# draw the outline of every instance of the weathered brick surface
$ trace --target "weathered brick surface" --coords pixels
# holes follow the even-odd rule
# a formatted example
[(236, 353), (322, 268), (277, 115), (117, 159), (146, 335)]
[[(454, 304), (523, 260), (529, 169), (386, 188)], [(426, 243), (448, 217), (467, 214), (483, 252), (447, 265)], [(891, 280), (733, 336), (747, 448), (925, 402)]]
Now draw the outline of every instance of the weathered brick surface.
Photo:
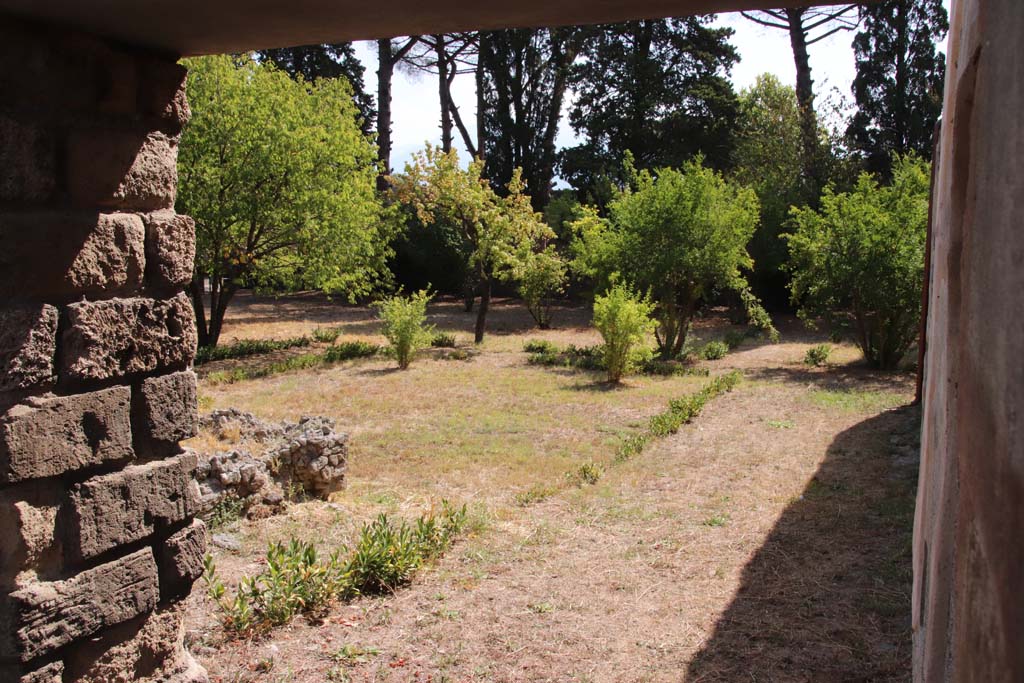
[(72, 201), (78, 206), (91, 207), (97, 206), (129, 210), (147, 210), (170, 209), (174, 203), (177, 179), (177, 138), (160, 132), (142, 131), (127, 131), (119, 129), (90, 129), (71, 132), (67, 145), (67, 184)]
[(29, 664), (22, 664), (0, 665), (0, 681), (7, 683), (63, 683), (64, 664), (59, 660), (45, 665)]
[(0, 115), (0, 200), (38, 203), (50, 199), (56, 189), (57, 181), (57, 137), (52, 131), (28, 121), (21, 121), (5, 115)]
[(185, 294), (181, 293), (172, 299), (162, 300), (138, 298), (75, 303), (67, 307), (68, 327), (63, 333), (60, 366), (62, 380), (96, 380), (186, 366), (194, 356), (197, 338), (192, 306)]
[(157, 547), (156, 551), (159, 568), (162, 594), (165, 600), (187, 595), (194, 581), (200, 577), (204, 570), (204, 558), (207, 547), (207, 530), (204, 523), (197, 519), (190, 525), (172, 535), (165, 543)]
[(129, 387), (113, 387), (104, 390), (70, 396), (32, 399), (9, 409), (0, 416), (0, 482), (14, 482), (57, 475), (105, 462), (128, 461), (134, 457), (130, 423), (130, 409), (131, 393)]
[(182, 522), (196, 513), (199, 500), (198, 486), (191, 475), (197, 463), (194, 455), (184, 454), (168, 459), (129, 467), (119, 472), (95, 477), (75, 486), (70, 497), (67, 535), (65, 547), (66, 556), (75, 561), (91, 558), (118, 546), (144, 539), (160, 527)]
[(16, 296), (43, 299), (65, 299), (94, 294), (115, 294), (141, 285), (145, 266), (145, 229), (141, 218), (133, 214), (98, 214), (94, 212), (47, 212), (0, 213), (0, 244), (5, 245), (0, 255), (0, 296)]
[(58, 310), (53, 306), (38, 304), (0, 308), (0, 391), (26, 389), (51, 383), (54, 376), (54, 361), (58, 320)]
[(60, 495), (51, 489), (42, 490), (38, 487), (32, 487), (26, 492), (23, 487), (17, 492), (10, 490), (0, 493), (0, 574), (0, 591), (11, 590), (20, 582), (41, 576), (56, 577), (63, 566), (62, 548), (57, 532), (57, 521), (61, 503)]
[(196, 375), (190, 370), (145, 379), (135, 392), (132, 417), (136, 441), (142, 446), (177, 446), (178, 442), (195, 436), (198, 432), (198, 417)]
[(129, 555), (85, 571), (68, 580), (36, 583), (11, 593), (5, 608), (4, 621), (10, 626), (4, 634), (7, 638), (0, 646), (0, 653), (27, 661), (105, 628), (125, 621), (153, 609), (159, 600), (157, 568), (151, 549), (145, 548)]
[(146, 233), (147, 277), (151, 285), (166, 289), (180, 288), (189, 282), (192, 278), (195, 253), (195, 233), (194, 222), (190, 217), (177, 214), (172, 210), (166, 210), (145, 215)]

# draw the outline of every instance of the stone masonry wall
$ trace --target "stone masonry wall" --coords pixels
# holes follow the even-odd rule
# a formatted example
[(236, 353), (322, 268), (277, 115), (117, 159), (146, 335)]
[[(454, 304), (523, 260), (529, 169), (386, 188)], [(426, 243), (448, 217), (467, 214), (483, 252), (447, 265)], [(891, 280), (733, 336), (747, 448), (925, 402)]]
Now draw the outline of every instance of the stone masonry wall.
[(196, 380), (190, 366), (197, 345), (193, 309), (183, 290), (193, 271), (194, 231), (191, 219), (174, 214), (177, 144), (189, 111), (184, 92), (185, 71), (173, 57), (155, 55), (5, 18), (0, 24), (0, 573), (0, 681), (14, 683), (114, 683), (122, 681), (205, 682), (205, 675), (182, 648), (182, 601), (201, 571), (207, 531), (194, 517), (198, 502), (194, 456), (182, 453), (177, 443), (197, 431)]

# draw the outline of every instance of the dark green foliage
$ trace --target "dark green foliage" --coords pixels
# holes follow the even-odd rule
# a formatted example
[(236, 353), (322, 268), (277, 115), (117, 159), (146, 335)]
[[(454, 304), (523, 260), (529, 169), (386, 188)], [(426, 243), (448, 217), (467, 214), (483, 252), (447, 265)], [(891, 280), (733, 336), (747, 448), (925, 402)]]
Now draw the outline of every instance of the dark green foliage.
[(718, 360), (726, 356), (730, 348), (726, 342), (720, 341), (710, 341), (701, 349), (700, 354), (701, 357), (706, 360)]
[(528, 353), (556, 353), (558, 348), (556, 345), (549, 341), (545, 340), (531, 340), (524, 343), (523, 350)]
[(945, 72), (944, 57), (936, 48), (949, 30), (948, 15), (940, 0), (885, 0), (876, 4), (865, 4), (860, 9), (862, 29), (854, 39), (857, 73), (853, 86), (857, 109), (847, 131), (853, 146), (864, 156), (868, 171), (888, 177), (892, 155), (914, 153), (924, 159), (931, 160), (935, 124), (941, 113)]
[(726, 332), (723, 338), (724, 343), (726, 344), (729, 350), (733, 350), (739, 347), (748, 338), (748, 333), (744, 331), (730, 330)]
[(611, 186), (622, 181), (622, 164), (626, 151), (631, 151), (640, 170), (679, 165), (701, 153), (712, 167), (724, 170), (730, 166), (738, 101), (727, 76), (739, 57), (729, 40), (732, 29), (709, 27), (710, 17), (693, 17), (685, 19), (647, 20), (585, 28), (579, 58), (571, 69), (570, 86), (577, 96), (570, 113), (570, 125), (587, 140), (581, 145), (564, 151), (560, 159), (561, 175), (578, 191), (581, 201), (602, 206), (611, 198)]
[(805, 355), (804, 363), (812, 366), (819, 367), (825, 365), (828, 361), (832, 348), (830, 344), (819, 344), (809, 348)]
[(209, 362), (252, 356), (290, 348), (309, 346), (311, 341), (309, 337), (296, 337), (282, 340), (238, 340), (226, 346), (210, 347), (201, 347), (197, 350), (194, 362), (196, 366)]
[(306, 369), (325, 364), (335, 363), (358, 358), (371, 357), (381, 352), (381, 346), (363, 341), (349, 341), (333, 345), (320, 354), (310, 353), (294, 356), (272, 363), (249, 368), (243, 367), (209, 373), (205, 379), (209, 384), (230, 383), (251, 380), (291, 371)]
[(430, 346), (436, 348), (454, 348), (456, 345), (456, 339), (455, 335), (447, 333), (437, 333), (430, 339)]
[(206, 517), (207, 526), (212, 530), (228, 525), (240, 519), (245, 511), (245, 503), (237, 496), (233, 494), (229, 494), (220, 499), (213, 507)]
[(324, 361), (328, 363), (333, 363), (348, 360), (373, 356), (381, 351), (381, 347), (372, 343), (361, 341), (349, 341), (336, 344), (326, 350), (323, 356)]
[(313, 340), (320, 343), (334, 343), (340, 335), (342, 331), (340, 328), (324, 328), (318, 327), (313, 330), (312, 335)]

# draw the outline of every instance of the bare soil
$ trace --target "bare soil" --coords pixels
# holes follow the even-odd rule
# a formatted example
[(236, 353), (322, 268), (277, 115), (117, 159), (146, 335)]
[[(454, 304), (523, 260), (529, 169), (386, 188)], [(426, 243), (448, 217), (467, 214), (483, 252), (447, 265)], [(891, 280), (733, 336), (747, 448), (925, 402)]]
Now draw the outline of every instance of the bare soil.
[[(241, 551), (212, 550), (226, 580), (258, 572), (266, 542), (300, 535), (329, 550), (351, 540), (360, 523), (382, 511), (409, 517), (448, 497), (471, 505), (474, 531), (396, 594), (336, 605), (324, 621), (298, 620), (256, 641), (237, 641), (221, 629), (217, 609), (199, 583), (190, 600), (186, 639), (215, 682), (444, 681), (910, 681), (910, 544), (917, 462), (913, 455), (919, 414), (905, 405), (913, 396), (912, 376), (874, 373), (860, 365), (854, 348), (840, 345), (826, 368), (809, 368), (801, 362), (808, 346), (825, 338), (784, 320), (782, 344), (748, 342), (722, 360), (706, 363), (713, 374), (739, 368), (747, 378), (736, 390), (713, 401), (695, 421), (625, 464), (610, 464), (617, 439), (639, 429), (673, 397), (695, 391), (703, 378), (632, 378), (623, 389), (604, 391), (596, 374), (527, 366), (522, 341), (542, 337), (560, 343), (595, 344), (587, 309), (558, 310), (555, 330), (538, 332), (516, 302), (498, 302), (492, 315), (494, 333), (469, 362), (422, 358), (406, 373), (391, 372), (388, 360), (361, 361), (226, 386), (200, 387), (205, 405), (236, 405), (275, 420), (316, 411), (334, 417), (354, 436), (349, 488), (332, 501), (295, 504), (283, 516), (220, 528), (241, 541)], [(345, 334), (380, 341), (371, 312), (307, 295), (274, 300), (243, 296), (228, 316), (226, 338), (294, 337), (318, 326), (343, 326)], [(590, 460), (608, 465), (596, 486), (573, 487), (523, 508), (513, 494), (560, 478), (565, 471)], [(432, 321), (467, 345), (473, 318), (452, 301), (431, 307)], [(722, 317), (699, 321), (694, 333), (704, 341), (730, 328)]]

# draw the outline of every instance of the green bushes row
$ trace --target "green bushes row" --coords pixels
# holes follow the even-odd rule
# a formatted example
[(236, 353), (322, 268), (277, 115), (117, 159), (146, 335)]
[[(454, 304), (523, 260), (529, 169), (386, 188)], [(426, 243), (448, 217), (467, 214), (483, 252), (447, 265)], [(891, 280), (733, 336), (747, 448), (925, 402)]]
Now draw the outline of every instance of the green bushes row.
[(195, 366), (214, 361), (238, 358), (267, 353), (284, 349), (310, 346), (311, 338), (303, 336), (280, 340), (257, 339), (253, 340), (237, 340), (228, 345), (212, 347), (200, 347), (197, 351), (195, 358)]
[(266, 557), (266, 569), (254, 577), (242, 577), (230, 598), (227, 588), (218, 576), (212, 556), (206, 556), (204, 578), (208, 593), (220, 606), (224, 628), (241, 634), (254, 635), (287, 623), (300, 614), (318, 615), (337, 600), (348, 600), (357, 596), (391, 592), (410, 581), (413, 575), (424, 563), (443, 554), (466, 525), (466, 506), (456, 508), (444, 500), (440, 516), (424, 515), (411, 524), (405, 521), (396, 524), (384, 514), (362, 528), (356, 546), (350, 552), (346, 547), (322, 558), (314, 545), (294, 538), (286, 545), (280, 542), (269, 545)]
[[(532, 340), (525, 343), (523, 348), (529, 355), (527, 360), (528, 364), (552, 367), (571, 367), (587, 370), (605, 370), (605, 350), (603, 344), (582, 347), (571, 344), (564, 348), (545, 340)], [(704, 376), (709, 375), (709, 369), (693, 367), (682, 361), (666, 361), (655, 357), (653, 350), (646, 348), (634, 348), (631, 352), (633, 357), (631, 361), (632, 367), (641, 374), (663, 376), (689, 375)]]
[(373, 356), (383, 351), (379, 345), (361, 341), (351, 341), (337, 344), (328, 348), (321, 354), (308, 353), (299, 355), (256, 367), (240, 367), (229, 370), (210, 372), (204, 379), (209, 384), (228, 384), (260, 378), (291, 371), (306, 369), (326, 364), (331, 364), (353, 359)]

